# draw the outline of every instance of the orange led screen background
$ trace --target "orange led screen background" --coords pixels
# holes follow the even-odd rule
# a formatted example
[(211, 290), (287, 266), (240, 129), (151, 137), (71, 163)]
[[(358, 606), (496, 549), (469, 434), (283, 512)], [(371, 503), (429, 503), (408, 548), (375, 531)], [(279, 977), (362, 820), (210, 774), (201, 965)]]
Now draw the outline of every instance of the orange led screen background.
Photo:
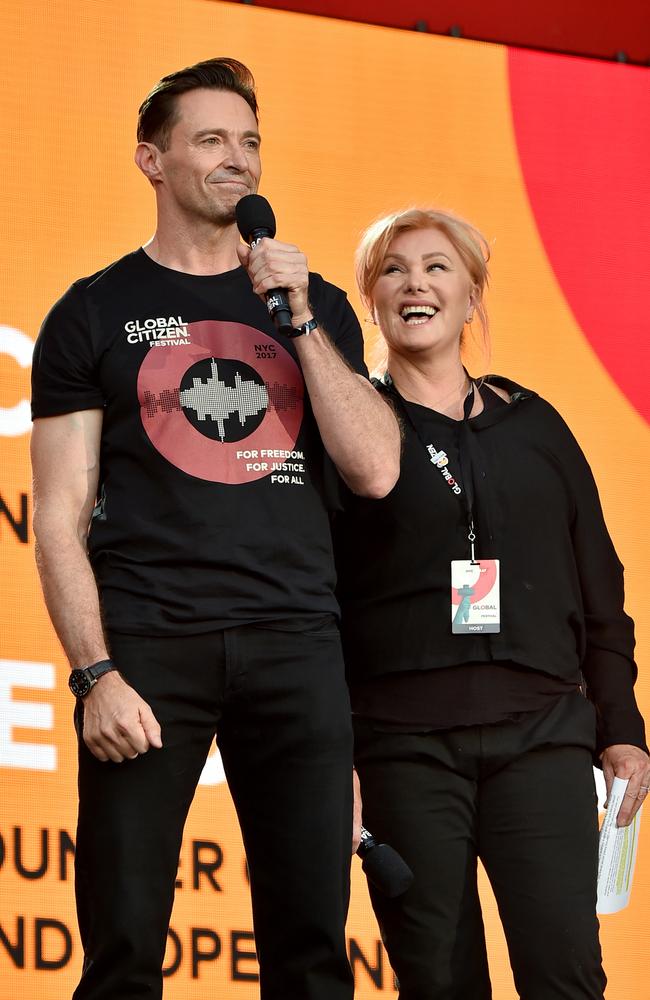
[[(418, 202), (450, 208), (474, 221), (489, 238), (493, 257), (489, 306), (493, 344), (490, 368), (538, 390), (559, 408), (577, 434), (595, 471), (611, 531), (627, 573), (628, 609), (638, 622), (639, 703), (650, 714), (650, 615), (647, 608), (649, 462), (648, 340), (650, 71), (202, 0), (57, 0), (36, 5), (7, 0), (0, 15), (6, 69), (0, 94), (2, 173), (0, 195), (0, 721), (0, 999), (69, 997), (82, 963), (73, 908), (72, 861), (75, 821), (75, 754), (65, 660), (45, 613), (33, 563), (29, 463), (29, 359), (43, 314), (75, 278), (93, 272), (148, 239), (154, 227), (153, 194), (132, 163), (136, 107), (155, 81), (166, 72), (213, 55), (234, 55), (254, 69), (260, 97), (264, 171), (261, 190), (275, 207), (279, 238), (300, 244), (314, 269), (348, 290), (361, 319), (365, 318), (353, 286), (352, 257), (359, 233), (379, 213)], [(188, 820), (166, 961), (166, 996), (251, 1000), (258, 994), (243, 851), (217, 753), (209, 758)], [(610, 1000), (639, 1000), (647, 991), (647, 939), (650, 928), (650, 830), (643, 826), (631, 906), (601, 921)], [(371, 913), (358, 861), (354, 858), (349, 937), (359, 1000), (396, 995)], [(494, 903), (483, 886), (496, 1000), (516, 997)], [(363, 323), (369, 345), (374, 327)]]

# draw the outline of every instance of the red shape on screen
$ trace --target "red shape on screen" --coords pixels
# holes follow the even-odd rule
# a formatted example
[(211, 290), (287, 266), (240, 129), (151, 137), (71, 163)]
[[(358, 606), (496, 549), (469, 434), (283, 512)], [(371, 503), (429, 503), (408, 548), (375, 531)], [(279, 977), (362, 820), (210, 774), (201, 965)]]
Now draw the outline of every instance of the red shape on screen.
[(650, 78), (646, 69), (511, 49), (508, 54), (512, 113), (518, 150), (527, 192), (543, 244), (559, 283), (579, 325), (604, 366), (635, 408), (650, 422), (648, 307), (650, 284)]

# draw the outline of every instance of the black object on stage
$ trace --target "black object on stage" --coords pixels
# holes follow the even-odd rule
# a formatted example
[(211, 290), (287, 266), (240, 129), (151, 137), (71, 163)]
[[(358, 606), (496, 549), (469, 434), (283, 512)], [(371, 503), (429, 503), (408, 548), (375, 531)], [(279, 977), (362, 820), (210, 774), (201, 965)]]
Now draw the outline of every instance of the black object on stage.
[(367, 829), (362, 826), (361, 835), (361, 840), (356, 852), (362, 859), (362, 867), (369, 881), (383, 894), (392, 899), (405, 893), (412, 883), (414, 878), (412, 871), (397, 852), (388, 845), (377, 842)]
[[(276, 220), (272, 209), (268, 201), (262, 196), (255, 194), (250, 194), (240, 199), (236, 206), (236, 218), (239, 231), (244, 241), (253, 247), (263, 238), (274, 238), (276, 231)], [(293, 333), (292, 313), (290, 308), (286, 291), (282, 289), (272, 289), (266, 292), (266, 299), (267, 307), (277, 329), (289, 335)]]

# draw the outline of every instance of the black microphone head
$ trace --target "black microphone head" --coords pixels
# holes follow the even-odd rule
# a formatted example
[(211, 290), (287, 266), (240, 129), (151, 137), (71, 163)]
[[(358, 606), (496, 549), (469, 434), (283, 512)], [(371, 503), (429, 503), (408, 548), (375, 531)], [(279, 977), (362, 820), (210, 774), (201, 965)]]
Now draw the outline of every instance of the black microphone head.
[(262, 230), (271, 238), (275, 237), (276, 229), (276, 220), (272, 209), (269, 203), (264, 197), (257, 194), (250, 194), (241, 198), (236, 206), (236, 219), (239, 231), (242, 237), (246, 242), (250, 242), (251, 235), (257, 231)]
[(403, 894), (412, 884), (414, 877), (410, 868), (396, 851), (387, 844), (378, 844), (363, 858), (362, 867), (369, 881), (384, 895), (390, 898), (394, 898)]

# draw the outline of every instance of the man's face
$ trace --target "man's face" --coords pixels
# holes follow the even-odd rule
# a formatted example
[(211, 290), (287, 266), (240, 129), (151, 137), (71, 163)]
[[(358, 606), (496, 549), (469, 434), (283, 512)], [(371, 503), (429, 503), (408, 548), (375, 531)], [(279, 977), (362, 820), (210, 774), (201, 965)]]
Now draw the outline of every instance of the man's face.
[(170, 203), (190, 220), (209, 221), (219, 225), (230, 224), (235, 221), (235, 206), (242, 196), (256, 192), (261, 174), (260, 153), (260, 138), (254, 113), (242, 97), (232, 92), (209, 89), (198, 89), (178, 96), (176, 105), (179, 118), (171, 131), (168, 149), (161, 153), (162, 173), (160, 179)]

